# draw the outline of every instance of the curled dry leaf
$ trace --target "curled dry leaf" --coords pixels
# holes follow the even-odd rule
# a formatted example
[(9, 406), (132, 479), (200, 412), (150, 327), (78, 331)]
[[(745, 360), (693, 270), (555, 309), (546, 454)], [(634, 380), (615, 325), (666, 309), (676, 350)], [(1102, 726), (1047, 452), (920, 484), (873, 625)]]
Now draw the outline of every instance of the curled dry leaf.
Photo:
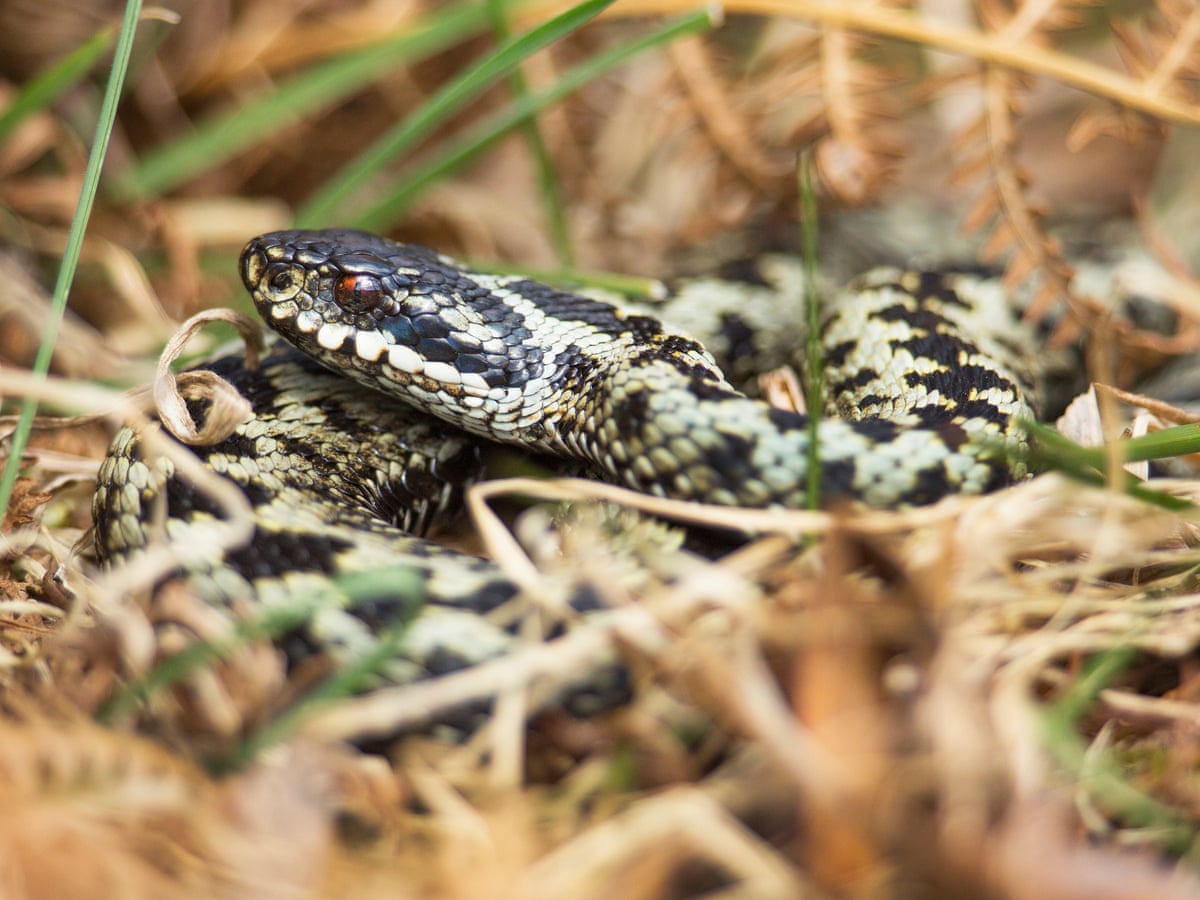
[[(215, 309), (196, 314), (183, 323), (161, 353), (153, 386), (154, 397), (161, 421), (170, 433), (184, 444), (207, 445), (218, 443), (231, 435), (236, 427), (245, 421), (251, 414), (250, 404), (238, 391), (211, 372), (190, 372), (175, 376), (170, 367), (180, 356), (188, 340), (207, 322), (220, 321), (234, 325), (245, 343), (246, 363), (251, 368), (255, 367), (263, 346), (262, 329), (257, 322), (233, 310)], [(208, 399), (211, 403), (211, 409), (202, 428), (198, 428), (187, 408), (185, 399)]]

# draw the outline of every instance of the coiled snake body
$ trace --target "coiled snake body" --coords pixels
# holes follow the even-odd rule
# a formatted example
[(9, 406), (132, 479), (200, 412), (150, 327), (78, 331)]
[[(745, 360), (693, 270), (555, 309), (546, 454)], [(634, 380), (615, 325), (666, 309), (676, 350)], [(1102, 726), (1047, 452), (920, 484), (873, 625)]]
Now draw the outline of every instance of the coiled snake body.
[[(477, 437), (579, 461), (605, 479), (661, 496), (726, 505), (798, 507), (806, 503), (809, 422), (804, 415), (772, 408), (737, 392), (702, 345), (664, 327), (657, 319), (519, 277), (478, 273), (432, 251), (352, 231), (282, 231), (251, 240), (241, 255), (241, 275), (262, 316), (283, 338), (254, 371), (232, 356), (210, 365), (252, 402), (254, 415), (221, 444), (196, 450), (211, 469), (240, 486), (255, 510), (255, 537), (248, 546), (188, 566), (188, 584), (217, 606), (249, 597), (266, 604), (283, 603), (298, 590), (322, 586), (331, 574), (407, 564), (421, 578), (420, 596), (375, 597), (347, 612), (334, 601), (294, 637), (289, 652), (362, 653), (385, 622), (421, 606), (386, 677), (399, 682), (451, 670), (506, 652), (515, 638), (480, 617), (513, 597), (516, 589), (485, 562), (412, 538), (478, 474)], [(830, 408), (841, 418), (823, 418), (818, 424), (821, 496), (881, 506), (928, 503), (950, 493), (986, 492), (1020, 475), (1001, 450), (1023, 440), (1016, 420), (1029, 412), (1020, 349), (1024, 340), (995, 281), (964, 273), (881, 269), (850, 286), (826, 313), (822, 334)], [(98, 550), (107, 561), (134, 556), (159, 536), (186, 541), (192, 523), (221, 513), (160, 457), (144, 458), (137, 432), (119, 433), (101, 469), (94, 507)]]

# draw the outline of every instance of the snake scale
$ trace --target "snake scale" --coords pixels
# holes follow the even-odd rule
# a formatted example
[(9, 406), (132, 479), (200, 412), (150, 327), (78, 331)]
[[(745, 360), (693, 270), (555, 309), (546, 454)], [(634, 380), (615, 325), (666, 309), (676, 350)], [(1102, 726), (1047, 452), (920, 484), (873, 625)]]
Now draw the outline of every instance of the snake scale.
[[(806, 505), (809, 420), (738, 393), (702, 345), (645, 314), (516, 276), (478, 273), (437, 252), (349, 230), (280, 231), (251, 240), (241, 255), (241, 276), (264, 320), (281, 336), (256, 369), (231, 355), (207, 365), (247, 398), (254, 412), (226, 441), (194, 450), (211, 470), (239, 486), (254, 509), (254, 537), (247, 545), (187, 565), (188, 589), (218, 608), (285, 604), (300, 591), (327, 592), (330, 600), (281, 644), (292, 661), (318, 652), (352, 660), (374, 647), (378, 632), (400, 616), (410, 617), (401, 650), (379, 676), (398, 684), (453, 671), (511, 651), (517, 627), (499, 627), (487, 618), (519, 593), (492, 565), (417, 537), (480, 476), (480, 439), (571, 460), (603, 479), (656, 495), (715, 504), (794, 508)], [(821, 498), (883, 507), (928, 503), (952, 493), (981, 493), (1022, 475), (1001, 450), (1024, 441), (1017, 421), (1030, 413), (1022, 349), (1027, 343), (996, 280), (967, 272), (880, 269), (851, 284), (827, 308), (822, 328), (829, 412), (817, 424)], [(157, 540), (188, 542), (195, 524), (223, 514), (164, 458), (145, 454), (137, 430), (119, 432), (100, 471), (94, 506), (97, 553), (108, 563), (133, 558)], [(421, 588), (378, 592), (347, 609), (329, 576), (399, 565), (416, 572)], [(624, 694), (619, 666), (586, 674), (569, 698), (578, 712), (609, 706)], [(578, 613), (594, 612), (595, 597), (584, 591), (569, 601)], [(747, 352), (733, 341), (730, 365), (741, 365)], [(202, 421), (206, 403), (192, 402), (189, 412)], [(738, 288), (725, 284), (726, 303), (738, 298)]]

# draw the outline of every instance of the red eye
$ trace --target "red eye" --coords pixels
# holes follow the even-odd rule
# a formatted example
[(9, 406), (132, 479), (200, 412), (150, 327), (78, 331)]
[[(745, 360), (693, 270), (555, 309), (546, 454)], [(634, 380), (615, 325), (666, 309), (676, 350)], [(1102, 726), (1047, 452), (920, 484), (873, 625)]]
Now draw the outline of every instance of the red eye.
[(342, 307), (354, 312), (371, 312), (379, 305), (383, 298), (383, 288), (379, 279), (371, 275), (360, 274), (343, 276), (335, 282), (333, 290), (334, 300)]

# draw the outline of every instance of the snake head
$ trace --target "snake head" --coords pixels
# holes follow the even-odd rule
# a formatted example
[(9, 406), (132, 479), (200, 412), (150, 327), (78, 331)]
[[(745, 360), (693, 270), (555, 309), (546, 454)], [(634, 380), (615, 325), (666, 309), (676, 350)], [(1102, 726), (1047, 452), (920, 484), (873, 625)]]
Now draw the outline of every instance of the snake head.
[[(250, 240), (241, 255), (241, 272), (244, 283), (267, 321), (283, 330), (292, 327), (307, 333), (328, 324), (366, 329), (390, 315), (395, 315), (412, 287), (412, 273), (401, 269), (392, 257), (399, 245), (359, 231), (333, 230), (318, 231), (280, 231)], [(412, 253), (421, 248), (408, 248)]]
[(264, 320), (294, 346), (327, 367), (372, 388), (406, 398), (427, 411), (476, 433), (504, 440), (532, 440), (544, 430), (545, 413), (565, 381), (575, 377), (580, 365), (580, 344), (595, 340), (599, 321), (614, 329), (627, 327), (613, 317), (612, 306), (550, 289), (518, 277), (477, 273), (431, 250), (349, 230), (278, 231), (252, 239), (242, 252), (240, 267), (243, 280)]
[(482, 395), (521, 380), (536, 360), (511, 338), (514, 323), (506, 320), (507, 308), (483, 285), (455, 263), (427, 248), (397, 243), (362, 232), (335, 229), (316, 231), (282, 231), (250, 240), (241, 256), (241, 275), (263, 318), (298, 348), (337, 370), (367, 374), (373, 387), (388, 390), (393, 382), (402, 386), (418, 381), (429, 390), (445, 389)]

